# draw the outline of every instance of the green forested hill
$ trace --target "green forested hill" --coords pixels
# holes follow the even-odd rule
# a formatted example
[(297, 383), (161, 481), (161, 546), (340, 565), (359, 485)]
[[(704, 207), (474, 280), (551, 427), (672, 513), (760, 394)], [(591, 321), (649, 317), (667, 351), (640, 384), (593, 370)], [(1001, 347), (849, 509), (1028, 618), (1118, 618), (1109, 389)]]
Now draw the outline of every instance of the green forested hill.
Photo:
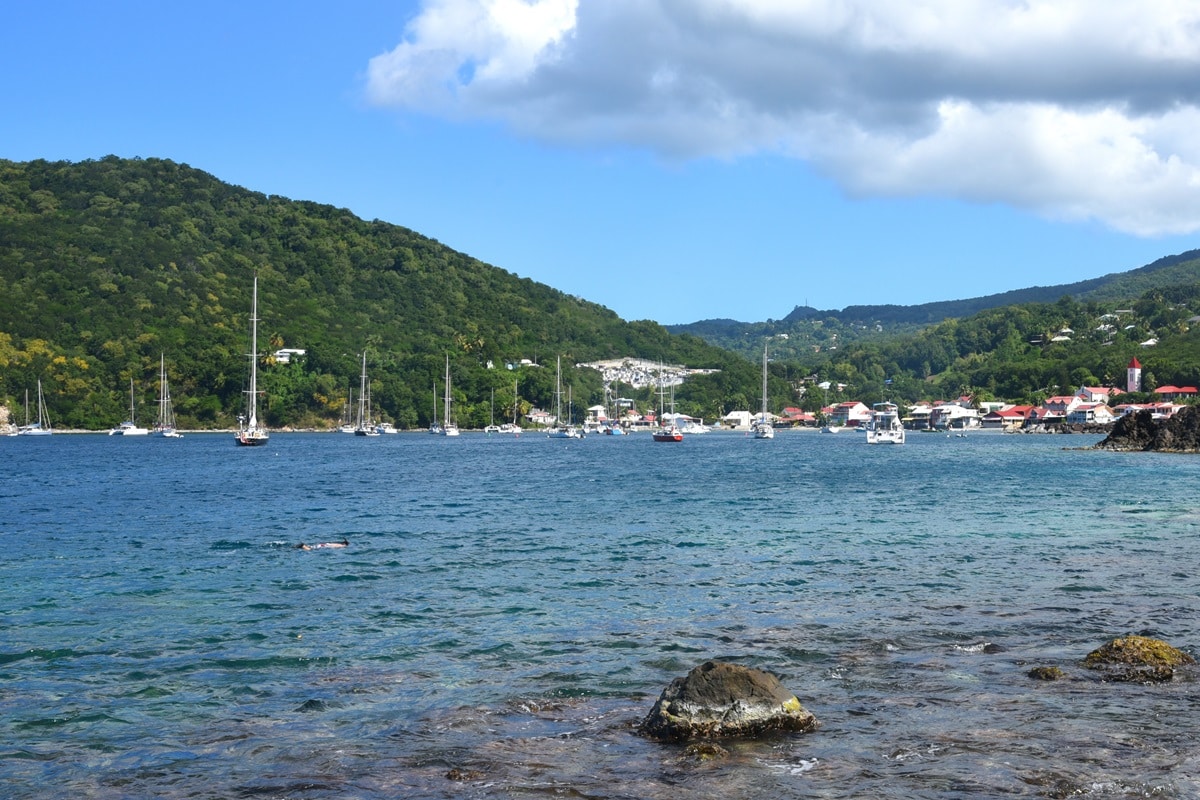
[[(925, 399), (961, 395), (1034, 400), (1084, 384), (1119, 383), (1128, 359), (1138, 356), (1151, 383), (1200, 384), (1200, 260), (1196, 251), (1075, 287), (1052, 302), (1023, 301), (977, 310), (945, 304), (896, 310), (870, 321), (799, 308), (784, 321), (750, 324), (712, 320), (678, 336), (652, 321), (626, 322), (604, 308), (485, 264), (400, 226), (358, 218), (344, 209), (256, 193), (171, 161), (108, 158), (80, 163), (0, 161), (0, 402), (16, 407), (40, 378), (56, 427), (111, 428), (127, 415), (129, 382), (133, 379), (143, 423), (153, 418), (160, 353), (165, 355), (176, 407), (183, 427), (229, 427), (244, 401), (252, 277), (259, 275), (260, 352), (267, 355), (283, 347), (307, 350), (302, 362), (281, 365), (264, 355), (260, 374), (269, 425), (322, 426), (335, 423), (351, 388), (358, 389), (361, 353), (366, 349), (374, 407), (400, 427), (427, 426), (448, 355), (451, 365), (457, 421), (478, 428), (492, 417), (511, 418), (516, 378), (522, 414), (531, 405), (553, 408), (554, 369), (504, 366), (525, 359), (551, 366), (560, 354), (577, 408), (603, 400), (598, 372), (573, 367), (578, 362), (629, 356), (721, 370), (689, 381), (676, 392), (677, 410), (705, 417), (758, 406), (762, 342), (771, 343), (771, 409), (843, 399)], [(813, 392), (814, 378), (846, 385), (844, 392)], [(651, 391), (620, 390), (652, 406)]]
[(1066, 296), (1084, 302), (1108, 302), (1128, 304), (1147, 293), (1200, 282), (1200, 249), (1162, 258), (1144, 267), (1070, 284), (1030, 287), (987, 296), (906, 306), (892, 305), (868, 305), (850, 306), (840, 310), (822, 310), (798, 306), (783, 319), (752, 323), (723, 319), (668, 326), (671, 332), (696, 335), (715, 345), (752, 358), (763, 337), (786, 335), (786, 339), (778, 343), (777, 350), (780, 355), (804, 359), (812, 351), (859, 341), (887, 341), (951, 319), (961, 319), (991, 310), (1026, 304), (1051, 304)]
[[(977, 398), (1038, 403), (1051, 395), (1075, 393), (1081, 386), (1113, 386), (1124, 389), (1126, 366), (1135, 356), (1143, 366), (1144, 388), (1166, 385), (1198, 385), (1200, 377), (1200, 281), (1148, 292), (1132, 302), (1082, 302), (1066, 296), (1054, 303), (1026, 303), (987, 310), (965, 318), (947, 320), (912, 334), (856, 342), (809, 355), (805, 363), (818, 380), (846, 385), (846, 390), (829, 399), (845, 399), (915, 401), (971, 395)], [(808, 395), (805, 407), (816, 408), (824, 398)]]
[[(201, 171), (168, 160), (107, 158), (79, 163), (0, 161), (0, 400), (15, 401), (41, 378), (56, 426), (97, 429), (112, 426), (126, 415), (129, 379), (134, 378), (145, 422), (153, 413), (160, 353), (164, 353), (182, 426), (230, 426), (243, 399), (252, 279), (259, 275), (260, 350), (267, 354), (285, 346), (309, 351), (302, 364), (264, 364), (262, 375), (270, 425), (315, 425), (336, 420), (351, 385), (357, 391), (361, 352), (366, 348), (374, 405), (401, 426), (424, 426), (432, 412), (433, 382), (440, 379), (449, 353), (460, 422), (486, 425), (494, 388), (497, 417), (512, 415), (513, 375), (503, 364), (524, 359), (550, 364), (561, 354), (564, 365), (601, 358), (639, 356), (698, 367), (728, 367), (740, 374), (748, 365), (692, 336), (673, 336), (654, 322), (626, 322), (604, 308), (478, 261), (401, 226), (359, 219), (344, 209), (265, 195), (227, 184)], [(545, 406), (551, 402), (554, 370), (525, 368), (519, 372), (521, 399)], [(598, 374), (572, 368), (566, 379), (576, 386), (576, 400), (597, 400)]]

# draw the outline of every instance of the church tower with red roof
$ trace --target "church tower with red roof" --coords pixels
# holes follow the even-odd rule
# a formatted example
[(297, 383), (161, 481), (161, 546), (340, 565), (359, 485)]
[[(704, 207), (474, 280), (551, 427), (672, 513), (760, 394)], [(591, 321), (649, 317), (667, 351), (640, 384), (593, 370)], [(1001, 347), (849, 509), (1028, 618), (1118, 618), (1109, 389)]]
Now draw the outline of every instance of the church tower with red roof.
[(1127, 392), (1140, 392), (1142, 376), (1141, 371), (1141, 365), (1135, 356), (1130, 362), (1127, 369)]

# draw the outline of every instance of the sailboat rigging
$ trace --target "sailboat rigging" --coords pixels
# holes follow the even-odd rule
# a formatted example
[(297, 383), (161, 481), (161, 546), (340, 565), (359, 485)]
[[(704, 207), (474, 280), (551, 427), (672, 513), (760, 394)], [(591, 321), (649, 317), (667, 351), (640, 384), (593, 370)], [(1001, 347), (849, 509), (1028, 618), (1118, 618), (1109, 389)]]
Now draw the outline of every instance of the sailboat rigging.
[(443, 436), (459, 436), (460, 432), (456, 423), (451, 420), (451, 383), (448, 353), (446, 357), (443, 420), (441, 432)]
[(519, 436), (521, 429), (517, 421), (518, 417), (520, 404), (518, 392), (518, 379), (514, 376), (513, 409), (513, 418), (511, 423), (507, 422), (500, 426), (501, 433), (512, 433)]
[(265, 426), (259, 425), (257, 407), (258, 392), (257, 385), (257, 365), (258, 359), (257, 342), (257, 274), (254, 279), (251, 321), (251, 350), (248, 356), (250, 364), (250, 378), (247, 405), (247, 413), (238, 417), (239, 429), (235, 436), (236, 444), (243, 446), (258, 446), (268, 443), (269, 434)]
[(132, 376), (130, 382), (130, 415), (129, 419), (119, 424), (117, 427), (110, 430), (108, 435), (133, 436), (147, 435), (150, 431), (146, 428), (137, 426), (135, 416), (135, 405), (134, 384)]
[(18, 427), (15, 433), (10, 435), (20, 436), (51, 435), (53, 432), (45, 406), (43, 395), (41, 380), (37, 381), (38, 389), (37, 398), (38, 410), (38, 417), (36, 422), (30, 423), (29, 404), (29, 394), (27, 388), (25, 396), (25, 424)]
[(485, 429), (485, 433), (501, 433), (501, 427), (495, 424), (494, 410), (495, 396), (495, 390), (493, 387), (491, 391), (490, 418), (490, 423)]
[[(682, 442), (684, 437), (674, 415), (673, 388), (672, 391), (672, 420), (670, 424), (657, 430), (652, 433), (652, 439), (656, 442)], [(661, 427), (666, 418), (664, 404), (664, 383), (663, 379), (664, 371), (661, 362), (659, 368), (659, 423)]]
[(762, 406), (760, 416), (753, 426), (753, 435), (755, 439), (774, 439), (774, 429), (770, 421), (768, 413), (768, 356), (767, 347), (764, 343), (762, 374)]
[(561, 371), (561, 356), (558, 357), (556, 388), (556, 409), (555, 424), (547, 434), (548, 438), (573, 439), (583, 438), (582, 433), (568, 421), (564, 424), (561, 407), (562, 392)]
[(380, 435), (370, 420), (370, 411), (368, 403), (369, 393), (366, 371), (366, 354), (365, 349), (362, 358), (362, 367), (357, 425), (354, 431), (356, 436), (376, 436)]
[(182, 434), (176, 430), (174, 416), (165, 369), (165, 355), (160, 353), (160, 391), (158, 420), (153, 431), (155, 436), (166, 438), (182, 438)]

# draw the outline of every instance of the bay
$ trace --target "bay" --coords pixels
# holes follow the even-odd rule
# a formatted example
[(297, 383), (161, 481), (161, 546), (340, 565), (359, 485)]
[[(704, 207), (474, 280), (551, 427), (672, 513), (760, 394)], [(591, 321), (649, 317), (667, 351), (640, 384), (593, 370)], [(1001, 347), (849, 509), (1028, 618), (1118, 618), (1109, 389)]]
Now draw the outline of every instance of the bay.
[[(463, 433), (457, 440), (412, 433), (366, 439), (336, 434), (275, 434), (264, 448), (236, 448), (229, 435), (193, 434), (176, 441), (79, 435), (0, 439), (0, 733), (0, 780), (14, 797), (792, 797), (1199, 797), (1197, 687), (1190, 673), (1157, 687), (1101, 683), (1077, 665), (1086, 653), (1114, 636), (1142, 632), (1191, 650), (1196, 641), (1200, 461), (1188, 457), (1081, 451), (1097, 437), (913, 434), (904, 447), (867, 447), (857, 435), (784, 432), (770, 442), (719, 432), (666, 445), (638, 435), (569, 441)], [(822, 722), (813, 734), (730, 744), (728, 757), (700, 762), (679, 747), (645, 741), (633, 729), (666, 683), (712, 657), (772, 670)], [(1025, 676), (1039, 665), (1061, 666), (1069, 678), (1048, 684)], [(299, 550), (295, 545), (344, 540), (348, 547)]]

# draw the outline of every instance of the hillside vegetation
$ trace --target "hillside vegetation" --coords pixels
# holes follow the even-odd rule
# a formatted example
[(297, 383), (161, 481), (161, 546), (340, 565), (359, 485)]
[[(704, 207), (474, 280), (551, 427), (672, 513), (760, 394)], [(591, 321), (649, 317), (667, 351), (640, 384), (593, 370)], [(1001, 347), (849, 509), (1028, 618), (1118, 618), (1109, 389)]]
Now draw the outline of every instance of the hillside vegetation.
[[(776, 413), (793, 404), (812, 410), (841, 399), (910, 401), (960, 396), (1034, 401), (1084, 385), (1121, 384), (1129, 358), (1140, 358), (1148, 385), (1200, 383), (1200, 260), (1194, 250), (1137, 270), (1073, 285), (916, 307), (862, 307), (834, 313), (798, 308), (784, 321), (748, 325), (727, 320), (696, 324), (677, 334), (651, 321), (625, 322), (608, 309), (483, 263), (398, 225), (360, 219), (344, 209), (252, 192), (172, 161), (108, 158), (80, 163), (0, 161), (0, 401), (14, 407), (41, 379), (55, 426), (102, 430), (126, 418), (132, 378), (143, 423), (153, 417), (160, 354), (164, 354), (181, 427), (231, 427), (241, 409), (246, 380), (252, 282), (259, 275), (260, 385), (270, 426), (329, 427), (337, 422), (352, 388), (357, 393), (364, 349), (376, 415), (405, 428), (429, 425), (449, 357), (457, 422), (475, 428), (539, 407), (554, 409), (554, 364), (560, 355), (576, 409), (605, 400), (598, 373), (574, 364), (629, 356), (719, 371), (689, 380), (674, 393), (678, 411), (710, 419), (732, 410), (759, 407), (761, 348), (770, 348), (769, 404)], [(616, 394), (634, 398), (642, 409), (656, 405), (653, 389), (616, 386)], [(306, 358), (283, 365), (269, 355), (282, 348), (304, 349)]]
[(560, 354), (578, 405), (601, 397), (597, 372), (573, 369), (576, 362), (628, 356), (728, 369), (754, 383), (750, 364), (692, 336), (671, 334), (654, 322), (625, 322), (607, 309), (475, 260), (401, 226), (359, 219), (346, 210), (249, 191), (182, 164), (160, 159), (131, 160), (112, 157), (79, 163), (0, 161), (0, 399), (14, 403), (41, 378), (56, 427), (108, 428), (127, 416), (129, 381), (134, 379), (142, 422), (153, 416), (160, 353), (165, 355), (180, 425), (186, 427), (231, 427), (244, 399), (253, 277), (259, 275), (260, 351), (267, 354), (284, 347), (308, 351), (300, 363), (277, 364), (264, 354), (261, 374), (269, 425), (321, 426), (337, 420), (351, 387), (357, 392), (364, 348), (375, 410), (401, 426), (425, 426), (433, 413), (434, 382), (442, 380), (446, 356), (450, 357), (457, 418), (465, 426), (488, 424), (494, 391), (496, 417), (512, 418), (514, 374), (503, 366), (524, 359), (551, 366), (516, 370), (522, 412), (532, 404), (553, 407), (554, 362)]
[[(1038, 403), (1049, 396), (1074, 393), (1082, 386), (1125, 386), (1126, 365), (1135, 357), (1143, 366), (1144, 389), (1165, 385), (1197, 385), (1200, 375), (1200, 282), (1148, 292), (1133, 302), (1082, 302), (1066, 296), (1054, 303), (1031, 303), (988, 310), (964, 319), (947, 320), (916, 333), (874, 341), (860, 341), (807, 357), (804, 368), (812, 373), (809, 385), (826, 380), (848, 386), (829, 400), (854, 398), (870, 402), (885, 398), (907, 401), (963, 396)], [(805, 406), (817, 408), (824, 398), (808, 391)]]
[(967, 318), (987, 311), (1019, 305), (1053, 304), (1065, 296), (1083, 302), (1125, 306), (1142, 296), (1200, 282), (1200, 249), (1162, 258), (1137, 269), (1070, 284), (1033, 287), (970, 299), (935, 302), (910, 306), (886, 305), (858, 305), (839, 310), (823, 310), (798, 306), (782, 320), (748, 323), (725, 319), (709, 320), (668, 327), (672, 332), (694, 334), (713, 344), (752, 358), (764, 337), (777, 337), (775, 349), (779, 357), (807, 360), (808, 354), (861, 341), (885, 341), (916, 332), (946, 320)]

